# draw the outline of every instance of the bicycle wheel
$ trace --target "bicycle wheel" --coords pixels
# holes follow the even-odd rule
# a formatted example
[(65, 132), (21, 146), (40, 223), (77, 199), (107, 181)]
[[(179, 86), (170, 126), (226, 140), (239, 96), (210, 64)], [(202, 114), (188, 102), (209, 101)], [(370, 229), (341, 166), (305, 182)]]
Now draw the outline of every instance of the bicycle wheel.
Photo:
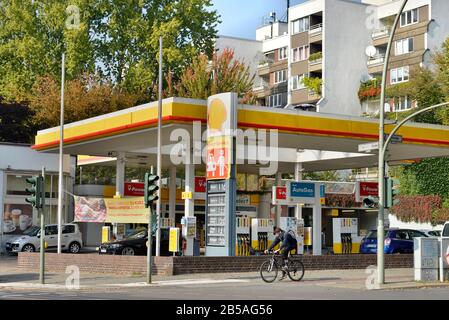
[(303, 263), (299, 260), (295, 259), (289, 259), (288, 266), (288, 274), (289, 278), (293, 281), (298, 281), (302, 280), (303, 276), (304, 276), (305, 270)]
[(277, 263), (273, 260), (268, 260), (264, 262), (263, 262), (260, 268), (260, 273), (262, 280), (268, 283), (270, 283), (274, 282), (277, 277), (278, 272), (278, 268)]

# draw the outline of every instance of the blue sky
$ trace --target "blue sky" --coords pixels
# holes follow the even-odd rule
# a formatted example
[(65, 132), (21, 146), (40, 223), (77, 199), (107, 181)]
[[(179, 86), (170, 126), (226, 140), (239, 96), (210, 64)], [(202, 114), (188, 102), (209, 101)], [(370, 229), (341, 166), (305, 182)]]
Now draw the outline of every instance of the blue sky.
[[(276, 11), (279, 18), (285, 15), (287, 0), (213, 0), (214, 7), (221, 16), (222, 23), (219, 26), (219, 34), (223, 35), (239, 37), (251, 39), (255, 39), (255, 29), (261, 24), (263, 16), (267, 15), (271, 11)], [(301, 0), (291, 0), (292, 5), (302, 2)]]

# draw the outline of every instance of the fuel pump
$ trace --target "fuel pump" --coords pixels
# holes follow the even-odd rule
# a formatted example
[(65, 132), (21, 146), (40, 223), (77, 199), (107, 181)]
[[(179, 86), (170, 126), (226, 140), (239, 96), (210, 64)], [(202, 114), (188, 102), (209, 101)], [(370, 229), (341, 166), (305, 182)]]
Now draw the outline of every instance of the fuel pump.
[(251, 245), (254, 250), (259, 251), (263, 251), (268, 249), (271, 244), (274, 240), (273, 230), (274, 222), (272, 219), (252, 219), (251, 226)]
[(248, 217), (237, 217), (236, 220), (236, 234), (237, 238), (236, 245), (236, 256), (249, 256), (250, 254), (250, 218)]
[(360, 247), (361, 238), (358, 234), (358, 218), (333, 218), (333, 249), (335, 254), (346, 254), (359, 253)]

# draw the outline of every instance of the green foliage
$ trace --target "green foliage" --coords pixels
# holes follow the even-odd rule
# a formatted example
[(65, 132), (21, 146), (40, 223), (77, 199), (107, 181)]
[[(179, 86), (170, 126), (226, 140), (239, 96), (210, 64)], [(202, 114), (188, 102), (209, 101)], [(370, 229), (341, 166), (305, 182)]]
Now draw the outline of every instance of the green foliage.
[(34, 135), (35, 129), (31, 121), (32, 113), (28, 106), (24, 104), (12, 103), (5, 103), (0, 101), (0, 142), (26, 143), (30, 143)]
[(243, 103), (251, 103), (254, 96), (252, 92), (254, 77), (250, 75), (249, 67), (243, 62), (234, 59), (234, 52), (226, 48), (221, 54), (214, 53), (211, 61), (206, 55), (200, 55), (194, 59), (190, 67), (186, 68), (182, 73), (181, 78), (176, 87), (177, 95), (183, 97), (202, 99), (206, 99), (210, 96), (215, 94), (232, 91), (235, 92), (244, 100)]
[[(216, 11), (210, 9), (212, 5), (211, 0), (93, 0), (27, 1), (3, 0), (0, 4), (0, 96), (9, 101), (26, 101), (30, 99), (31, 89), (39, 77), (60, 78), (61, 53), (66, 52), (67, 80), (77, 79), (83, 74), (95, 74), (132, 93), (151, 95), (157, 79), (159, 43), (159, 35), (164, 37), (164, 67), (178, 77), (185, 66), (189, 65), (192, 59), (200, 53), (212, 54), (218, 18)], [(71, 15), (66, 10), (69, 5), (77, 5), (80, 13), (80, 25), (76, 28), (66, 28), (66, 21)]]
[(322, 91), (322, 86), (323, 82), (321, 78), (315, 77), (305, 77), (303, 80), (303, 82), (304, 86), (315, 93), (319, 95), (321, 95)]
[(359, 90), (358, 95), (360, 102), (367, 101), (365, 100), (375, 99), (379, 97), (381, 92), (381, 84), (380, 79), (376, 78), (373, 79), (361, 82)]
[(312, 61), (310, 62), (315, 61), (321, 59), (322, 59), (322, 52), (315, 52), (317, 53), (310, 54), (309, 59), (309, 61)]
[(305, 180), (320, 181), (340, 181), (342, 180), (340, 176), (338, 171), (331, 170), (331, 171), (311, 172), (307, 172), (303, 174), (303, 179)]

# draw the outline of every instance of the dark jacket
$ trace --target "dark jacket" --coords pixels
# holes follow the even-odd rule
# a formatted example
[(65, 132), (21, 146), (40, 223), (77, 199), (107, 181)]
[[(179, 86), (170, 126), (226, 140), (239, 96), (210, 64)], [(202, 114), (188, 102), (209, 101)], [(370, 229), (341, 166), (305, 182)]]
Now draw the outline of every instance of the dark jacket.
[(281, 243), (280, 248), (280, 249), (291, 248), (296, 248), (297, 244), (297, 241), (293, 235), (288, 232), (282, 231), (281, 231), (279, 235), (275, 239), (267, 251), (271, 251), (278, 243)]

